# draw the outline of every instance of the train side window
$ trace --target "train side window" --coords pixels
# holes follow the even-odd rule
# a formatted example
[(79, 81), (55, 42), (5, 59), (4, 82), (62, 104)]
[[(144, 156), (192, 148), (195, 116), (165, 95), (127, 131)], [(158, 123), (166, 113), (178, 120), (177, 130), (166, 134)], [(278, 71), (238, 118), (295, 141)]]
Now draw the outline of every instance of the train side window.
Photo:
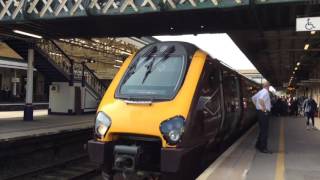
[(238, 89), (236, 81), (236, 78), (232, 72), (225, 70), (223, 72), (223, 82), (224, 92), (225, 102), (226, 112), (228, 113), (237, 111), (240, 107), (238, 93)]

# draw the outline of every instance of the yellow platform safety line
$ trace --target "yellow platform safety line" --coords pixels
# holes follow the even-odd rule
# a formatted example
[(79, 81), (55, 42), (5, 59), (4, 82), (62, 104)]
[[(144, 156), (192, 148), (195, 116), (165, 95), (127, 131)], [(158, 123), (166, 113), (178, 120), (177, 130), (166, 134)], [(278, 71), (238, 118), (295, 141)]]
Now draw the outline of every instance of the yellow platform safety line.
[(285, 180), (285, 144), (284, 127), (284, 121), (285, 120), (281, 119), (280, 126), (279, 143), (279, 154), (278, 152), (276, 167), (275, 180)]

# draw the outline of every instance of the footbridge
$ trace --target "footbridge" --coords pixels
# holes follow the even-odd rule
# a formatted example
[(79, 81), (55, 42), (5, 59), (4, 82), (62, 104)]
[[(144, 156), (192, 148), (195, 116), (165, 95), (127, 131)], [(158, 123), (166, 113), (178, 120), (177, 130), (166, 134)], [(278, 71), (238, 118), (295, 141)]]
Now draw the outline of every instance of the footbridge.
[(320, 2), (316, 0), (67, 0), (1, 0), (0, 9), (0, 19), (2, 32), (14, 29), (22, 29), (47, 36), (54, 37), (68, 37), (116, 36), (143, 36), (161, 34), (194, 34), (210, 32), (229, 32), (241, 30), (256, 29), (260, 30), (281, 29), (287, 28), (294, 25), (296, 16), (303, 16), (307, 10), (308, 13), (317, 12), (318, 6), (311, 6)]

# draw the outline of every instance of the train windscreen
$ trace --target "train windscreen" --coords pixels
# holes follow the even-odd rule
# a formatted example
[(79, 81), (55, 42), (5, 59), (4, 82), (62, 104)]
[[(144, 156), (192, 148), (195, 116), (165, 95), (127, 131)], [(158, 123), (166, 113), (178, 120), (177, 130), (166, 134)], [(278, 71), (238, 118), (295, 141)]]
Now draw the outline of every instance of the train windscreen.
[(150, 57), (140, 57), (134, 61), (134, 66), (129, 67), (125, 74), (123, 79), (120, 83), (116, 96), (116, 97), (126, 99), (130, 99), (157, 100), (165, 100), (172, 99), (176, 94), (184, 78), (185, 71), (186, 67), (186, 59), (182, 56), (152, 56)]

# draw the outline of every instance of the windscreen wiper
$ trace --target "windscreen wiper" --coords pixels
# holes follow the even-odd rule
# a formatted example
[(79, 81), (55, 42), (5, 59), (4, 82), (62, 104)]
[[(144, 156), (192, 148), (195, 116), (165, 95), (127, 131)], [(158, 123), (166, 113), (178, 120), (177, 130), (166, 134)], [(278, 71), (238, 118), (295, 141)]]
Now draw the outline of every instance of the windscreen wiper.
[(153, 59), (151, 61), (147, 66), (147, 70), (144, 76), (142, 83), (143, 84), (149, 75), (153, 70), (153, 64), (156, 58), (156, 57), (160, 56), (161, 58), (157, 64), (156, 65), (165, 60), (169, 57), (169, 55), (175, 51), (175, 47), (173, 45), (171, 46), (166, 49), (159, 55), (155, 57), (153, 57)]
[(136, 72), (142, 67), (144, 67), (142, 66), (146, 64), (144, 63), (147, 63), (151, 56), (153, 54), (157, 52), (157, 46), (153, 46), (152, 48), (148, 49), (145, 53), (140, 56), (141, 57), (146, 57), (146, 59), (144, 59), (142, 63), (137, 68), (137, 64), (135, 61), (135, 64), (134, 64), (130, 67), (126, 76), (125, 79), (124, 79), (122, 84), (124, 84), (131, 76), (132, 75)]

